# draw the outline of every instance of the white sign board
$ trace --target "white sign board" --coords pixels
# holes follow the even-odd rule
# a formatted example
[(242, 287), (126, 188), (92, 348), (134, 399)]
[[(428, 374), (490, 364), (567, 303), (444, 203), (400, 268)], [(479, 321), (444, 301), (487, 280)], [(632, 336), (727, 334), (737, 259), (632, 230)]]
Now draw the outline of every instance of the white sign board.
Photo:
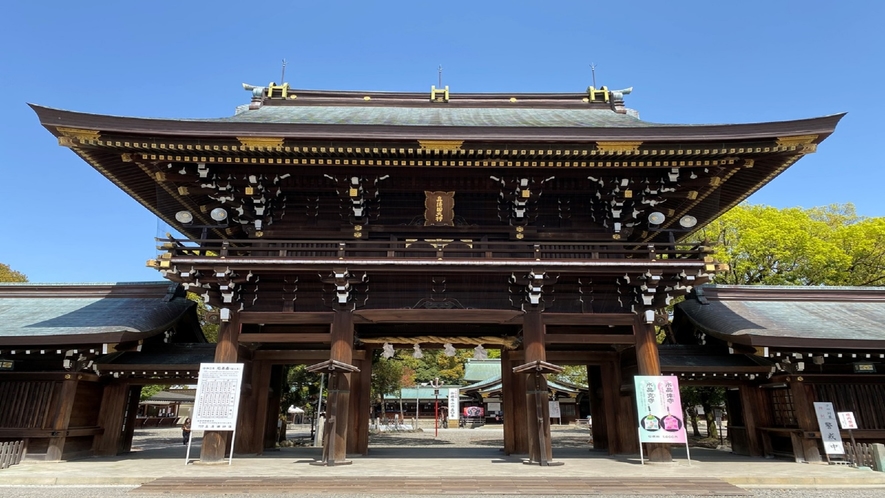
[(837, 413), (839, 420), (842, 429), (859, 429), (855, 418), (853, 412), (839, 412)]
[(244, 365), (240, 363), (201, 363), (192, 418), (192, 430), (197, 431), (205, 430), (218, 431), (235, 431)]
[(460, 413), (460, 388), (449, 388), (448, 393), (448, 420), (458, 420)]
[(561, 412), (560, 403), (557, 401), (549, 401), (549, 418), (561, 418)]
[(814, 407), (818, 422), (826, 454), (836, 454), (841, 455), (845, 453), (837, 421), (836, 413), (831, 402), (814, 402)]

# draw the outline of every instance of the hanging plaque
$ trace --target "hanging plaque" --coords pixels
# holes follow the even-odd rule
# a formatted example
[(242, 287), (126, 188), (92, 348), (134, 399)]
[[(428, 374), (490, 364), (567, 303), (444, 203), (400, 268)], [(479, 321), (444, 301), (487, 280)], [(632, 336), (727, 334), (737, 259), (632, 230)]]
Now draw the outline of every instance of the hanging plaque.
[(454, 226), (454, 198), (455, 192), (432, 191), (425, 191), (426, 198), (425, 201), (425, 226)]

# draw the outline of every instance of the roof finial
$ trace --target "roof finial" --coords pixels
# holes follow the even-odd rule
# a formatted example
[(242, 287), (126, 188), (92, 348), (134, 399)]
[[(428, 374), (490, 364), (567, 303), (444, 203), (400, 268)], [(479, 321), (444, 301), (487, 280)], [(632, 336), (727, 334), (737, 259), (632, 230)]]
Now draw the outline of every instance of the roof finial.
[(438, 88), (442, 88), (442, 73), (443, 69), (442, 65), (439, 65), (438, 70)]
[(285, 72), (287, 63), (285, 58), (283, 58), (282, 61), (282, 69), (280, 83), (281, 85), (285, 83)]
[(590, 66), (592, 75), (592, 83), (594, 88), (596, 88), (596, 84), (595, 75), (596, 64), (591, 62)]

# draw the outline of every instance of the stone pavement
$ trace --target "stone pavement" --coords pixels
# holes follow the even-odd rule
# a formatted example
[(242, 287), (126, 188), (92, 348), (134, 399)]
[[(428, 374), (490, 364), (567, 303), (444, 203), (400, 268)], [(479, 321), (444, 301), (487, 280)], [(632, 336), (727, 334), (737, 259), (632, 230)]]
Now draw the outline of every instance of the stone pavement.
[[(574, 483), (616, 479), (638, 485), (666, 481), (717, 480), (742, 487), (846, 486), (885, 487), (885, 473), (857, 469), (842, 465), (800, 464), (789, 461), (738, 456), (720, 450), (692, 448), (690, 463), (684, 447), (673, 449), (674, 463), (641, 465), (638, 455), (611, 457), (603, 452), (580, 447), (554, 447), (554, 460), (565, 465), (550, 467), (524, 464), (521, 457), (504, 455), (494, 443), (500, 432), (489, 431), (486, 445), (452, 447), (436, 439), (436, 444), (397, 446), (370, 446), (370, 455), (350, 457), (352, 464), (329, 467), (308, 465), (320, 459), (322, 449), (310, 447), (283, 448), (257, 456), (235, 455), (231, 464), (199, 464), (199, 443), (191, 449), (191, 463), (185, 464), (185, 448), (176, 435), (164, 444), (144, 445), (141, 450), (115, 457), (97, 457), (58, 463), (25, 461), (0, 472), (0, 485), (136, 485), (153, 482), (180, 483), (182, 479), (205, 483), (222, 479), (254, 483), (264, 480), (321, 479), (355, 483), (396, 479), (403, 483), (413, 482), (417, 478), (438, 480), (443, 483), (469, 479), (486, 479), (519, 484), (539, 481)], [(482, 429), (447, 429), (448, 435), (458, 431), (471, 431), (471, 435), (481, 434)]]

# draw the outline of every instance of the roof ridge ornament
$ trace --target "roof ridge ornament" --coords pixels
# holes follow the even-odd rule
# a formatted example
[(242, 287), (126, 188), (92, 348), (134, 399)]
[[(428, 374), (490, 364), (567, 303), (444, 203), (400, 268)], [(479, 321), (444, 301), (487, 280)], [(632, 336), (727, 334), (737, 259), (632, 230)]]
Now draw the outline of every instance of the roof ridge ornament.
[(622, 114), (626, 113), (626, 109), (624, 105), (624, 95), (632, 93), (633, 87), (616, 90), (609, 90), (607, 86), (603, 86), (597, 89), (593, 85), (587, 88), (588, 98), (584, 101), (591, 103), (599, 101), (610, 104), (614, 111)]

